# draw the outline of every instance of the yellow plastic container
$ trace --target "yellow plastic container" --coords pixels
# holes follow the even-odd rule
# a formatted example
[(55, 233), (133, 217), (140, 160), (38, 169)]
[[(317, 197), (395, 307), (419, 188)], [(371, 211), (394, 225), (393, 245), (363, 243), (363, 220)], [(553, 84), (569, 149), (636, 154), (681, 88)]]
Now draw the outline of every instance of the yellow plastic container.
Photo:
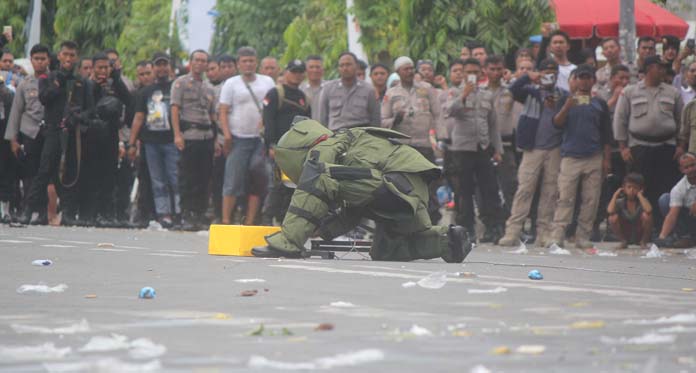
[(264, 236), (280, 231), (280, 227), (257, 226), (227, 225), (211, 225), (209, 231), (209, 255), (246, 256), (252, 256), (251, 251), (252, 247), (267, 245)]

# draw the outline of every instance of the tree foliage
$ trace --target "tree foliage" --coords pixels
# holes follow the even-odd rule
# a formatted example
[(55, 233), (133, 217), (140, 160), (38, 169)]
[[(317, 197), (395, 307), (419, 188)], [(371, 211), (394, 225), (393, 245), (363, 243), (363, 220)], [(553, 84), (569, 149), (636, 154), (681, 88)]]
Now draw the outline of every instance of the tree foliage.
[(216, 29), (213, 39), (213, 50), (215, 54), (224, 52), (233, 53), (241, 46), (253, 46), (260, 56), (280, 56), (285, 48), (282, 37), (284, 31), (296, 16), (300, 15), (307, 0), (297, 0), (293, 1), (277, 0), (251, 1), (245, 0), (218, 0), (216, 9), (219, 14), (216, 20)]
[(124, 65), (124, 70), (127, 75), (134, 76), (135, 66), (139, 61), (150, 59), (154, 52), (170, 50), (170, 55), (185, 59), (186, 54), (182, 49), (177, 30), (172, 33), (172, 37), (169, 36), (169, 25), (171, 10), (171, 0), (133, 0), (131, 15), (125, 25), (116, 45)]
[(0, 0), (0, 27), (7, 25), (12, 26), (13, 30), (13, 42), (6, 47), (17, 57), (23, 56), (24, 52), (24, 47), (26, 42), (26, 38), (23, 32), (26, 19), (26, 15), (30, 6), (30, 2), (27, 0), (23, 1), (11, 0)]
[(131, 0), (57, 0), (57, 10), (54, 25), (55, 34), (59, 36), (53, 46), (57, 47), (63, 40), (74, 40), (80, 47), (80, 55), (89, 56), (106, 48), (115, 47), (123, 29), (130, 15)]

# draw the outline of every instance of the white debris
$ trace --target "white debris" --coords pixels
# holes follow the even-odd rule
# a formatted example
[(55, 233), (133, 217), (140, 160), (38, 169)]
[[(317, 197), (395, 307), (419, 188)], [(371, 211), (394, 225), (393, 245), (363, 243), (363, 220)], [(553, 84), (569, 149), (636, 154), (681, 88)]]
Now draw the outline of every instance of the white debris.
[(638, 337), (627, 338), (625, 337), (618, 338), (614, 338), (603, 336), (599, 339), (602, 343), (612, 345), (640, 345), (663, 344), (673, 343), (676, 339), (676, 335), (651, 333), (648, 333)]
[(97, 246), (99, 248), (113, 248), (115, 245), (112, 243), (98, 243)]
[(520, 345), (516, 350), (517, 353), (524, 354), (528, 354), (535, 355), (543, 353), (546, 349), (546, 346), (542, 345)]
[(195, 233), (199, 236), (203, 236), (208, 237), (209, 235), (209, 231), (207, 230), (200, 230), (202, 231), (198, 231)]
[(344, 308), (351, 308), (356, 307), (355, 305), (349, 302), (340, 301), (336, 301), (336, 302), (329, 303), (331, 307)]
[(417, 283), (412, 281), (407, 282), (403, 283), (402, 282), (402, 287), (407, 288), (411, 288), (417, 286)]
[(684, 250), (684, 252), (685, 256), (689, 259), (696, 259), (696, 249), (691, 249), (689, 250)]
[(257, 278), (253, 278), (251, 279), (239, 279), (235, 280), (235, 282), (240, 283), (265, 283), (266, 281), (267, 280)]
[(447, 280), (447, 272), (443, 271), (437, 271), (439, 272), (434, 272), (418, 281), (416, 282), (420, 287), (430, 289), (440, 289), (446, 284)]
[(624, 324), (649, 325), (669, 324), (680, 323), (696, 323), (696, 314), (678, 314), (668, 317), (662, 317), (652, 320), (625, 320)]
[(678, 325), (666, 328), (662, 328), (657, 331), (659, 333), (696, 333), (696, 327), (692, 327), (688, 328), (681, 325)]
[(507, 292), (507, 288), (501, 287), (497, 287), (493, 289), (468, 289), (468, 293), (471, 294), (494, 294)]
[(433, 336), (432, 332), (427, 329), (414, 324), (409, 330), (409, 333), (414, 335), (417, 336)]
[(111, 337), (99, 336), (92, 337), (85, 346), (78, 350), (82, 352), (100, 352), (122, 350), (129, 350), (129, 356), (135, 359), (146, 359), (158, 357), (166, 353), (166, 347), (154, 343), (148, 339), (141, 338), (131, 341), (125, 336), (117, 334), (112, 334)]
[(134, 364), (126, 362), (113, 358), (107, 358), (94, 361), (90, 361), (70, 363), (48, 363), (44, 364), (44, 368), (50, 373), (77, 372), (121, 373), (136, 373), (157, 372), (162, 370), (162, 365), (159, 360), (155, 360), (141, 364)]
[(36, 260), (32, 261), (32, 265), (37, 266), (49, 266), (53, 264), (54, 263), (50, 260), (46, 259), (38, 259), (40, 260)]
[(509, 253), (516, 254), (528, 254), (529, 251), (528, 250), (525, 242), (521, 241), (519, 247), (515, 250), (509, 251)]
[(60, 284), (53, 287), (50, 287), (42, 283), (35, 285), (30, 285), (28, 284), (22, 285), (17, 289), (17, 293), (22, 294), (30, 292), (41, 293), (46, 293), (63, 292), (69, 287), (65, 284)]
[(160, 223), (156, 221), (152, 220), (153, 221), (150, 221), (148, 225), (147, 230), (154, 231), (167, 231), (167, 229), (164, 229)]
[(472, 368), (471, 367), (470, 373), (491, 373), (491, 370), (480, 364), (478, 365), (477, 365)]
[(52, 343), (45, 343), (45, 344), (34, 346), (0, 346), (0, 360), (5, 362), (9, 361), (30, 360), (39, 360), (60, 359), (71, 353), (71, 347), (59, 348)]
[(596, 255), (598, 256), (607, 257), (615, 257), (619, 255), (615, 252), (607, 251), (600, 251), (602, 250), (598, 251)]
[(320, 358), (305, 362), (286, 362), (271, 360), (265, 357), (256, 355), (251, 356), (247, 367), (254, 368), (265, 369), (269, 368), (283, 370), (318, 370), (329, 369), (337, 367), (355, 366), (368, 363), (384, 360), (384, 354), (381, 350), (375, 349), (366, 349), (358, 351), (335, 355), (330, 357)]
[(664, 255), (662, 253), (657, 246), (653, 243), (654, 244), (651, 244), (650, 248), (646, 254), (646, 255), (640, 257), (643, 258), (660, 258)]
[(571, 255), (570, 251), (567, 250), (562, 248), (555, 243), (553, 243), (549, 248), (549, 254), (558, 255)]
[(43, 334), (66, 335), (89, 332), (90, 328), (88, 322), (84, 319), (82, 319), (81, 322), (64, 327), (52, 328), (37, 326), (17, 324), (12, 324), (11, 327), (16, 333), (23, 334), (28, 333)]

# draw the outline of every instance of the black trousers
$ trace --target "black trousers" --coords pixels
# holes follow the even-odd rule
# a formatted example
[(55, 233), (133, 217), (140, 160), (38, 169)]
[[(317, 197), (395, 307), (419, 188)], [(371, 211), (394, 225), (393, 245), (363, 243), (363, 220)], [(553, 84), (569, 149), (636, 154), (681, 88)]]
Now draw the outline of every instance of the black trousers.
[(93, 219), (99, 216), (110, 218), (114, 217), (114, 194), (118, 161), (118, 133), (115, 126), (109, 126), (104, 128), (91, 128), (87, 130), (86, 141), (83, 145), (84, 167), (82, 174), (85, 188), (82, 194), (85, 198), (81, 201), (80, 214), (82, 219)]
[(208, 140), (185, 140), (185, 146), (179, 162), (179, 182), (180, 202), (182, 213), (204, 214), (207, 208), (209, 197), (209, 190), (208, 186), (212, 171), (214, 148), (214, 144), (212, 139)]
[[(27, 208), (29, 191), (34, 178), (38, 172), (40, 166), (46, 129), (42, 128), (34, 139), (19, 132), (19, 142), (23, 145), (24, 151), (24, 157), (20, 165), (20, 176), (22, 181), (23, 203), (22, 208)], [(40, 205), (39, 212), (45, 212), (48, 204), (48, 196), (45, 189), (40, 197)]]
[(19, 173), (18, 160), (12, 152), (11, 149), (10, 141), (2, 139), (0, 139), (0, 201), (5, 202), (10, 202), (15, 203), (18, 195)]
[(450, 151), (452, 158), (449, 166), (453, 168), (450, 172), (453, 176), (455, 200), (458, 207), (455, 220), (458, 224), (473, 230), (475, 223), (475, 210), (473, 198), (477, 185), (481, 193), (482, 204), (479, 208), (479, 216), (486, 227), (491, 227), (503, 224), (504, 214), (500, 202), (498, 184), (494, 168), (491, 162), (491, 153), (490, 148), (486, 150), (472, 151)]
[[(78, 175), (76, 153), (76, 146), (74, 129), (67, 132), (67, 146), (65, 168), (63, 183), (59, 182), (59, 168), (61, 156), (61, 148), (60, 137), (62, 131), (55, 127), (48, 127), (44, 133), (44, 141), (39, 168), (33, 180), (27, 196), (27, 206), (32, 211), (39, 211), (46, 208), (46, 191), (49, 183), (55, 183), (60, 199), (61, 211), (65, 214), (75, 217), (79, 211), (79, 198), (83, 177)], [(75, 184), (68, 187), (62, 184)]]
[(143, 147), (141, 147), (140, 154), (137, 165), (137, 170), (138, 186), (136, 203), (137, 209), (137, 216), (140, 221), (144, 220), (148, 221), (156, 216), (152, 191), (151, 181), (147, 161), (146, 154)]
[[(664, 144), (659, 146), (646, 146), (638, 145), (630, 148), (633, 159), (632, 163), (628, 165), (628, 172), (636, 172), (642, 174), (645, 179), (645, 196), (650, 202), (653, 207), (653, 211), (660, 211), (658, 201), (661, 194), (670, 192), (672, 187), (677, 183), (680, 177), (680, 172), (678, 166), (678, 162), (673, 159), (676, 147), (673, 145)], [(656, 227), (660, 226), (661, 218), (655, 225)]]
[(130, 195), (136, 175), (136, 169), (134, 164), (124, 156), (124, 158), (118, 160), (118, 163), (116, 175), (116, 187), (114, 193), (114, 204), (115, 216), (117, 220), (124, 221), (129, 220)]
[(222, 193), (224, 181), (225, 168), (226, 158), (223, 154), (214, 158), (213, 163), (212, 175), (211, 182), (211, 187), (213, 208), (215, 216), (218, 220), (222, 220)]
[(599, 204), (595, 221), (595, 225), (598, 226), (607, 218), (607, 207), (613, 195), (621, 186), (626, 173), (626, 166), (621, 156), (620, 152), (612, 152), (610, 161), (611, 163), (611, 173), (604, 181), (602, 187)]

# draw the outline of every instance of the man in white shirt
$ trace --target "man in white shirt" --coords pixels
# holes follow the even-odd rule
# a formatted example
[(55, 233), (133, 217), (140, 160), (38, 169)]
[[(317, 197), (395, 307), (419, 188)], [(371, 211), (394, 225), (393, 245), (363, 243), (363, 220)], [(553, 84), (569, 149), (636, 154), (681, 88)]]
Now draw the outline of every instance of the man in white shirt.
[(549, 34), (549, 50), (553, 59), (555, 60), (559, 67), (559, 71), (557, 79), (556, 87), (560, 88), (566, 91), (570, 91), (568, 83), (571, 71), (572, 71), (577, 67), (569, 61), (567, 54), (570, 49), (570, 39), (567, 33), (557, 29)]
[(252, 47), (243, 47), (237, 51), (239, 75), (232, 77), (225, 82), (220, 92), (219, 121), (224, 137), (224, 152), (227, 157), (223, 190), (222, 223), (231, 225), (237, 199), (248, 194), (248, 200), (245, 224), (252, 225), (259, 209), (261, 199), (266, 192), (268, 182), (266, 173), (264, 156), (265, 150), (261, 137), (262, 123), (262, 102), (268, 91), (274, 87), (274, 82), (270, 77), (256, 73), (257, 65), (257, 53)]
[[(695, 244), (696, 234), (696, 154), (688, 152), (682, 155), (679, 159), (680, 170), (685, 175), (674, 187), (670, 193), (666, 193), (661, 196), (659, 200), (659, 204), (665, 219), (659, 237), (655, 242), (658, 246), (681, 248), (690, 247)], [(672, 232), (676, 233), (676, 237), (672, 236)], [(680, 239), (679, 236), (686, 236)]]

